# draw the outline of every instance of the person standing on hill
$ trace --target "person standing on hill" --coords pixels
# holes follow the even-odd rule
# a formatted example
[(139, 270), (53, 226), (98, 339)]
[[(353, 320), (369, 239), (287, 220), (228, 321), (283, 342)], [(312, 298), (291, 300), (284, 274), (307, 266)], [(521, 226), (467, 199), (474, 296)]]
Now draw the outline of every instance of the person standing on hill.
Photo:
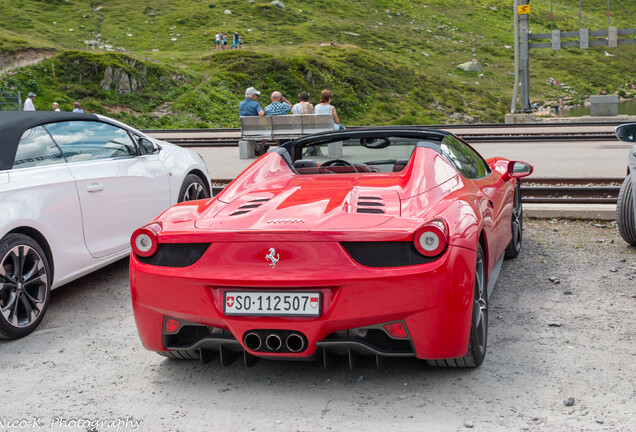
[(33, 103), (34, 99), (37, 95), (31, 92), (30, 92), (27, 99), (25, 100), (24, 104), (23, 111), (35, 111), (35, 108)]
[(233, 42), (231, 48), (234, 49), (238, 49), (239, 47), (239, 39), (240, 35), (239, 34), (236, 30), (233, 36)]
[(76, 101), (73, 105), (74, 107), (74, 108), (72, 112), (77, 113), (82, 113), (84, 112), (82, 108), (80, 103)]
[(224, 32), (222, 32), (222, 43), (223, 47), (222, 50), (227, 50), (228, 46), (228, 41), (227, 34)]
[(216, 50), (220, 50), (221, 48), (221, 38), (218, 32), (216, 32), (215, 38)]
[(332, 92), (326, 89), (321, 92), (320, 103), (315, 106), (314, 110), (314, 114), (332, 114), (334, 121), (334, 130), (341, 130), (346, 128), (339, 123), (339, 119), (335, 107), (330, 104), (332, 99)]

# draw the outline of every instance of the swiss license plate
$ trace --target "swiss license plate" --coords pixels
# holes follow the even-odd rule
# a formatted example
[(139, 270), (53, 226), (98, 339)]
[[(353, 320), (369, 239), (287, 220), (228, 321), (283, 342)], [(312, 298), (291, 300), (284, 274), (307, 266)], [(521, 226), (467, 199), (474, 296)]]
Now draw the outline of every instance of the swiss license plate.
[(318, 292), (279, 292), (239, 291), (225, 291), (224, 312), (227, 315), (258, 315), (281, 316), (320, 316), (321, 310), (321, 294)]

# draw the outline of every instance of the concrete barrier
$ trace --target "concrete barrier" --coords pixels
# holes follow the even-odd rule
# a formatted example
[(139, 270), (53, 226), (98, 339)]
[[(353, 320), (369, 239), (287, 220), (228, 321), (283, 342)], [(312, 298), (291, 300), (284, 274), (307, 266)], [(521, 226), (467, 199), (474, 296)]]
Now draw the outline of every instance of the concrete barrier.
[(618, 107), (619, 97), (616, 95), (595, 95), (590, 97), (591, 109), (590, 116), (618, 116)]

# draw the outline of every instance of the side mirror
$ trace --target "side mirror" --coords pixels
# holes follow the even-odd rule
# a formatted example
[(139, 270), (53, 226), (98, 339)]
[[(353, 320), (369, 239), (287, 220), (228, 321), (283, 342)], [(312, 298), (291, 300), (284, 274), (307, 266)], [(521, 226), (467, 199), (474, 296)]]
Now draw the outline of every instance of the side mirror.
[(530, 175), (533, 171), (533, 166), (527, 163), (519, 161), (511, 161), (508, 165), (507, 173), (510, 178), (522, 178)]
[(632, 123), (630, 124), (624, 124), (616, 127), (615, 132), (617, 137), (620, 141), (629, 142), (636, 142), (636, 123)]
[(140, 151), (140, 155), (153, 154), (157, 149), (157, 148), (152, 141), (142, 137), (138, 138), (138, 144)]

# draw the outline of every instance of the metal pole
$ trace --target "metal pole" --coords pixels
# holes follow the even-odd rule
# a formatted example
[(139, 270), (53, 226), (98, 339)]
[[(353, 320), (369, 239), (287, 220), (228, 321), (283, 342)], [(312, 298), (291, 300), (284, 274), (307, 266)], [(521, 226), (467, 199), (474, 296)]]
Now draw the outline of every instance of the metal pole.
[(607, 13), (606, 11), (607, 19), (607, 27), (609, 31), (610, 23), (610, 0), (607, 0)]
[(582, 15), (581, 10), (581, 0), (579, 0), (579, 11), (578, 15), (579, 19), (579, 32), (580, 34), (581, 26), (581, 19)]
[(514, 0), (514, 67), (514, 83), (512, 99), (511, 106), (511, 114), (514, 114), (516, 111), (516, 107), (518, 94), (519, 80), (519, 33), (518, 0)]
[[(520, 106), (521, 112), (531, 112), (529, 97), (529, 14), (522, 14), (519, 16), (520, 38), (520, 69), (521, 91), (521, 95)], [(530, 0), (520, 0), (520, 5), (528, 5)]]

